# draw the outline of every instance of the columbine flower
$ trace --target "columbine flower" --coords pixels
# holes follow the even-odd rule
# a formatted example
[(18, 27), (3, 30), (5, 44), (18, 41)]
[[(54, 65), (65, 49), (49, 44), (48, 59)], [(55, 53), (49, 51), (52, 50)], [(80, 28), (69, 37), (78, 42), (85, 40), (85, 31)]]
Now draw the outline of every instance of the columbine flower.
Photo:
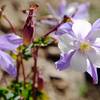
[(88, 10), (89, 6), (89, 5), (88, 1), (87, 3), (84, 3), (78, 6), (77, 4), (78, 7), (76, 11), (76, 13), (75, 11), (73, 15), (69, 17), (69, 20), (66, 19), (66, 22), (60, 26), (57, 30), (55, 34), (58, 35), (60, 35), (70, 32), (68, 33), (72, 33), (72, 29), (73, 21), (77, 19), (80, 19), (85, 20), (89, 18)]
[(11, 51), (15, 52), (16, 48), (20, 45), (22, 44), (22, 39), (18, 36), (12, 33), (13, 34), (1, 35), (0, 38), (0, 68), (5, 71), (9, 74), (13, 76), (16, 76), (16, 69), (14, 60), (10, 57), (12, 56), (10, 56), (6, 53), (3, 51)]
[(96, 68), (99, 67), (100, 69), (100, 36), (98, 32), (96, 32), (100, 30), (100, 19), (99, 19), (92, 25), (88, 22), (84, 20), (78, 20), (74, 21), (73, 26), (72, 24), (72, 29), (73, 33), (63, 34), (63, 35), (59, 37), (58, 44), (59, 47), (61, 51), (61, 55), (60, 60), (56, 62), (56, 65), (57, 69), (62, 70), (66, 68), (71, 68), (82, 71), (83, 72), (87, 71), (91, 76), (93, 79), (94, 83), (97, 83), (98, 81), (97, 71)]
[(65, 1), (67, 0), (61, 0), (59, 5), (57, 11), (54, 10), (52, 6), (48, 3), (47, 6), (48, 4), (49, 13), (50, 11), (50, 16), (46, 17), (49, 19), (45, 20), (46, 19), (42, 20), (42, 22), (50, 25), (53, 26), (57, 25), (60, 21), (61, 22), (62, 19), (64, 15), (66, 15), (73, 18), (78, 19), (88, 19), (89, 17), (88, 11), (89, 5), (89, 3), (88, 2), (81, 4), (77, 3), (73, 3), (69, 4)]

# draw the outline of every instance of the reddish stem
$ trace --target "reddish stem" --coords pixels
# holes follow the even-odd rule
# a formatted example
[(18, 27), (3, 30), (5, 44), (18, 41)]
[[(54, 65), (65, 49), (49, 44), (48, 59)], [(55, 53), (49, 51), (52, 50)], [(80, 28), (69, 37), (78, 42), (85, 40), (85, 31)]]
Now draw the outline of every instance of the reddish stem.
[(61, 26), (62, 22), (60, 23), (48, 32), (44, 35), (44, 39), (46, 37), (51, 33), (55, 31)]
[(24, 82), (24, 86), (26, 84), (25, 71), (24, 65), (23, 61), (22, 54), (20, 54), (21, 60), (20, 58), (21, 62), (20, 60), (22, 66), (22, 70)]
[(3, 17), (9, 24), (13, 32), (16, 34), (16, 31), (9, 19), (4, 15), (3, 16)]
[(16, 82), (20, 81), (19, 80), (19, 76), (20, 66), (19, 55), (17, 57), (17, 71)]
[(36, 91), (36, 85), (35, 87), (36, 83), (37, 73), (37, 62), (38, 52), (38, 48), (36, 47), (37, 48), (32, 48), (32, 52), (33, 56), (32, 54), (34, 62), (33, 69), (32, 69), (34, 74), (33, 75), (33, 79), (32, 77), (33, 83), (33, 100), (37, 100), (36, 93), (37, 89)]
[(24, 82), (24, 86), (26, 82), (25, 74), (25, 70), (24, 67), (23, 60), (21, 52), (20, 51), (17, 57), (17, 73), (16, 80), (18, 83), (19, 79), (20, 66), (22, 66), (22, 70)]
[(65, 15), (62, 20), (61, 22), (48, 32), (44, 35), (44, 39), (46, 37), (51, 33), (55, 31), (57, 31), (57, 30), (62, 24), (66, 23), (69, 18), (70, 20), (70, 17)]

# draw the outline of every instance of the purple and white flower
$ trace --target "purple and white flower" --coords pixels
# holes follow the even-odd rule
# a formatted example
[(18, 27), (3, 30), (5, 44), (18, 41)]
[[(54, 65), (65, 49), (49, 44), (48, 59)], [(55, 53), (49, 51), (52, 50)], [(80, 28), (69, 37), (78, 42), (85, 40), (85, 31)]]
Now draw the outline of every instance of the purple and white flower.
[(11, 57), (10, 55), (5, 52), (6, 51), (11, 51), (15, 52), (16, 51), (16, 47), (17, 49), (23, 42), (22, 38), (21, 38), (18, 36), (12, 33), (11, 34), (1, 35), (0, 38), (0, 68), (5, 71), (9, 74), (13, 76), (16, 76), (17, 72), (16, 74), (17, 71), (16, 70), (15, 62)]
[(98, 19), (95, 23), (94, 22), (92, 26), (89, 22), (88, 22), (84, 20), (78, 20), (74, 21), (73, 25), (72, 26), (72, 32), (67, 33), (60, 36), (59, 35), (58, 46), (61, 52), (61, 56), (59, 60), (59, 61), (56, 62), (56, 68), (59, 70), (63, 70), (67, 68), (69, 68), (84, 72), (86, 71), (90, 74), (93, 79), (93, 81), (95, 84), (98, 83), (98, 79), (97, 72), (96, 68), (100, 68), (100, 33), (97, 32), (100, 31), (100, 19)]
[(76, 2), (74, 3), (69, 4), (65, 1), (67, 0), (61, 0), (59, 3), (58, 9), (56, 10), (54, 10), (52, 6), (48, 3), (47, 4), (50, 15), (51, 16), (47, 16), (49, 17), (45, 20), (46, 19), (42, 20), (42, 22), (47, 24), (53, 26), (57, 25), (60, 21), (61, 22), (62, 19), (64, 15), (68, 16), (75, 19), (88, 19), (89, 17), (88, 11), (89, 7), (89, 2), (84, 3), (80, 4)]

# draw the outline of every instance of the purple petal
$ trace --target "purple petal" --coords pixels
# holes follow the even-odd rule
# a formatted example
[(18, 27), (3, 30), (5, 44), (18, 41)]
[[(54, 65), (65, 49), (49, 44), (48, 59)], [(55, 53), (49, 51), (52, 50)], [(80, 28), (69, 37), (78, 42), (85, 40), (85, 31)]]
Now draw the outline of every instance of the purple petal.
[(98, 19), (93, 23), (92, 27), (91, 32), (89, 32), (86, 38), (89, 39), (89, 40), (94, 42), (97, 37), (100, 37), (100, 31), (99, 33), (100, 29), (100, 18)]
[(5, 71), (9, 74), (15, 77), (16, 75), (16, 69), (14, 60), (6, 53), (0, 50), (0, 68)]
[(47, 6), (50, 13), (51, 14), (56, 18), (60, 16), (57, 15), (57, 13), (53, 8), (51, 5), (52, 4), (47, 3)]
[(1, 35), (0, 38), (0, 49), (5, 50), (9, 50), (13, 51), (23, 43), (22, 37), (21, 39), (19, 36), (18, 36), (14, 34), (7, 34), (5, 35)]
[(96, 20), (93, 24), (92, 28), (92, 32), (98, 31), (99, 30), (100, 32), (100, 18)]
[(60, 3), (58, 9), (58, 15), (62, 17), (64, 16), (67, 4), (66, 0), (60, 0), (62, 1), (58, 3)]
[(41, 23), (46, 24), (51, 26), (55, 26), (59, 23), (58, 22), (55, 18), (53, 18), (49, 20), (48, 19), (42, 20)]
[(87, 60), (87, 71), (91, 76), (93, 79), (94, 84), (97, 84), (98, 82), (98, 78), (96, 66), (94, 66), (92, 62), (88, 59)]
[(7, 38), (10, 43), (11, 41), (11, 43), (16, 45), (19, 44), (19, 45), (23, 43), (23, 39), (20, 37), (14, 34), (7, 34), (6, 37)]
[(69, 67), (70, 65), (70, 63), (71, 59), (75, 52), (75, 50), (70, 50), (69, 52), (61, 55), (60, 60), (55, 63), (56, 64), (56, 68), (59, 70), (64, 70), (64, 69)]
[(78, 6), (77, 10), (74, 16), (73, 17), (73, 18), (78, 19), (87, 19), (89, 16), (88, 12), (89, 6), (89, 2), (85, 3), (84, 3)]
[(58, 35), (62, 35), (67, 33), (71, 35), (72, 35), (72, 23), (64, 23), (66, 24), (62, 24), (58, 29), (55, 34)]

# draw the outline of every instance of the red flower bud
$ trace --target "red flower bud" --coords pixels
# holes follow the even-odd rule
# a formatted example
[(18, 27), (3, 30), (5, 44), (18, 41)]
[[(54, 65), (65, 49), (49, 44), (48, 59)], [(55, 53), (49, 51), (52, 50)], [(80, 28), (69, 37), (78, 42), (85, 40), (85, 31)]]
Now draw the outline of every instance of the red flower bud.
[(33, 19), (33, 15), (34, 15), (38, 7), (38, 5), (36, 4), (31, 4), (29, 9), (29, 13), (27, 18), (26, 21), (26, 22), (23, 29), (23, 37), (24, 45), (26, 45), (26, 46), (30, 44), (32, 42), (34, 30), (35, 25), (34, 21), (35, 22)]

